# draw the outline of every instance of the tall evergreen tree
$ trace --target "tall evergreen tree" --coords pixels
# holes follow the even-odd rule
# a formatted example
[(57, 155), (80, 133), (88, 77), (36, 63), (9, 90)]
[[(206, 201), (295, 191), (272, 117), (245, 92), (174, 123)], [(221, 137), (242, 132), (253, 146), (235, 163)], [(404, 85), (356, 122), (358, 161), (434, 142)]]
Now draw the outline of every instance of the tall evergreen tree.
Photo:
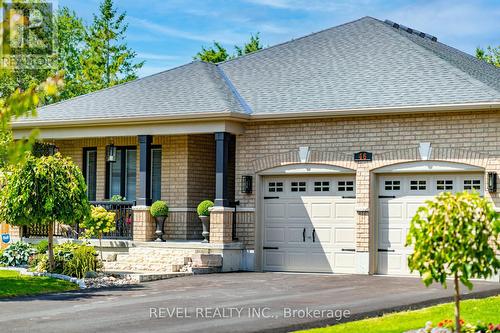
[(103, 0), (99, 7), (98, 15), (94, 15), (93, 21), (85, 37), (86, 46), (81, 57), (82, 68), (82, 76), (79, 81), (85, 86), (85, 90), (92, 91), (112, 86), (121, 83), (129, 81), (137, 78), (136, 71), (143, 66), (144, 62), (135, 62), (136, 53), (128, 47), (124, 40), (128, 26), (125, 22), (126, 14), (125, 12), (118, 14), (112, 0)]

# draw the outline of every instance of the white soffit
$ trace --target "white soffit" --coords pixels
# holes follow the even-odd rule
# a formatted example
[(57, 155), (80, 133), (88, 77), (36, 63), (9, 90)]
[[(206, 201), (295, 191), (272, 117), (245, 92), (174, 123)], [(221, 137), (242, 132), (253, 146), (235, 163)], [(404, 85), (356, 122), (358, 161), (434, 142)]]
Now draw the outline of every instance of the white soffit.
[(405, 173), (428, 172), (484, 172), (484, 168), (479, 167), (465, 164), (459, 163), (440, 161), (420, 161), (416, 162), (411, 162), (392, 165), (384, 167), (374, 170), (375, 173)]
[(293, 164), (281, 166), (270, 169), (265, 170), (259, 173), (262, 175), (284, 175), (291, 174), (289, 175), (308, 174), (353, 174), (356, 172), (354, 170), (330, 165), (320, 164), (312, 164), (302, 163), (300, 164)]

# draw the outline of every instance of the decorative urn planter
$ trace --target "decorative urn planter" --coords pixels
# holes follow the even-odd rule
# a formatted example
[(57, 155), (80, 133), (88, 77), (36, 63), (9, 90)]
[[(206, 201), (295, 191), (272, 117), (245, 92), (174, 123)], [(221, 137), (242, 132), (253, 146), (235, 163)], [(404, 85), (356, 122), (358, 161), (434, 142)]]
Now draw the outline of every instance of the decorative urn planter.
[(157, 216), (156, 218), (155, 216), (156, 224), (156, 230), (155, 232), (157, 239), (154, 241), (159, 242), (164, 242), (165, 240), (163, 239), (164, 231), (164, 223), (167, 217), (168, 216)]
[(209, 242), (210, 226), (210, 217), (208, 216), (199, 216), (200, 219), (202, 223), (202, 229), (203, 227), (202, 235), (204, 239), (202, 242), (204, 243), (208, 243)]
[(164, 233), (164, 224), (169, 212), (168, 204), (164, 201), (156, 201), (151, 207), (150, 211), (151, 215), (155, 218), (156, 222), (156, 229), (155, 233), (157, 238), (155, 241), (160, 242), (164, 242), (165, 240), (163, 239)]
[(202, 223), (202, 228), (203, 243), (208, 243), (209, 241), (210, 227), (210, 210), (214, 205), (213, 201), (208, 200), (204, 200), (199, 204), (197, 208), (197, 212)]

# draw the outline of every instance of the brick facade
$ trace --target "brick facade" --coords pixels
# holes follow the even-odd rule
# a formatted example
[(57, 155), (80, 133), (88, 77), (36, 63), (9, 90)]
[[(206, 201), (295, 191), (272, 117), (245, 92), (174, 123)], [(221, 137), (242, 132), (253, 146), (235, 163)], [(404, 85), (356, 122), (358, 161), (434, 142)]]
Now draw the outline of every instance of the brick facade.
[[(332, 165), (356, 170), (356, 190), (357, 206), (369, 208), (374, 202), (371, 195), (374, 178), (373, 170), (387, 165), (420, 160), (418, 149), (420, 142), (430, 142), (432, 146), (431, 160), (458, 162), (486, 168), (486, 172), (493, 171), (500, 173), (500, 111), (471, 112), (358, 117), (302, 120), (254, 122), (245, 124), (245, 133), (237, 137), (236, 160), (236, 180), (240, 179), (242, 175), (256, 175), (259, 171), (283, 165), (299, 163), (298, 147), (303, 146), (310, 147), (309, 162)], [(357, 216), (357, 252), (367, 252), (369, 248), (374, 218), (369, 211), (358, 211)], [(254, 248), (256, 215), (252, 213), (237, 213), (237, 233), (249, 248)], [(256, 189), (254, 184), (253, 194), (243, 194), (236, 190), (236, 200), (240, 200), (242, 209), (254, 209), (256, 205)], [(373, 152), (373, 162), (365, 162), (357, 163), (353, 161), (353, 153), (364, 150)], [(500, 208), (500, 193), (491, 194), (487, 192), (484, 194)]]
[[(236, 136), (235, 199), (241, 201), (235, 213), (237, 229), (236, 236), (250, 250), (256, 247), (256, 224), (259, 219), (256, 210), (256, 185), (259, 171), (288, 164), (300, 163), (298, 152), (300, 145), (311, 148), (308, 162), (338, 166), (354, 170), (356, 177), (356, 193), (357, 207), (363, 207), (357, 212), (356, 247), (357, 252), (369, 252), (375, 220), (370, 209), (376, 201), (372, 198), (373, 188), (376, 181), (374, 170), (387, 165), (420, 160), (419, 143), (430, 142), (432, 146), (431, 160), (457, 162), (481, 167), (488, 171), (500, 172), (500, 110), (491, 111), (414, 114), (383, 116), (368, 116), (279, 121), (257, 121), (245, 123), (244, 133)], [(167, 201), (173, 210), (165, 225), (166, 239), (198, 239), (201, 235), (201, 225), (194, 208), (203, 199), (213, 199), (215, 186), (215, 147), (213, 134), (199, 135), (154, 136), (153, 144), (162, 146), (162, 199)], [(105, 146), (112, 141), (104, 139), (61, 140), (56, 142), (63, 154), (70, 156), (81, 167), (83, 147), (98, 147), (98, 172), (97, 177), (98, 199), (104, 199), (105, 167)], [(221, 221), (211, 221), (216, 225), (223, 226), (221, 231), (217, 226), (211, 232), (212, 242), (230, 242), (224, 222), (230, 220), (219, 213)], [(239, 181), (242, 175), (254, 175), (253, 194), (241, 194)], [(353, 153), (362, 150), (373, 152), (373, 162), (353, 162)], [(137, 145), (137, 137), (114, 138), (113, 143), (117, 146)], [(500, 193), (484, 194), (500, 208)]]

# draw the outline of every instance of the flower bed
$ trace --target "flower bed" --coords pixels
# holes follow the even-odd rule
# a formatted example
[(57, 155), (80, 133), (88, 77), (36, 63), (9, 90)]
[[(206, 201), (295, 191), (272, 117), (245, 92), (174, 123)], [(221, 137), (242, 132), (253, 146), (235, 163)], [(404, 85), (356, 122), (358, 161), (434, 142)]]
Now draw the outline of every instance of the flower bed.
[[(500, 324), (489, 323), (487, 324), (481, 322), (475, 323), (477, 324), (467, 323), (462, 319), (460, 320), (461, 330), (462, 333), (500, 333)], [(450, 319), (446, 319), (441, 321), (434, 325), (431, 321), (427, 322), (425, 327), (415, 331), (410, 332), (423, 333), (455, 333), (455, 324), (453, 320)]]

